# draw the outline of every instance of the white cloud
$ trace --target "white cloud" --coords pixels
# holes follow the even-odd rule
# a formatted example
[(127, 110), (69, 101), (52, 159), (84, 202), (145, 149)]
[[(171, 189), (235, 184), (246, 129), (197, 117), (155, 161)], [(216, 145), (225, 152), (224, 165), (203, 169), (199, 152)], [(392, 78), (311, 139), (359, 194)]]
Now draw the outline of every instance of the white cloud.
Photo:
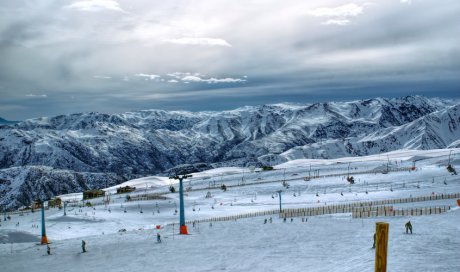
[(308, 12), (311, 15), (317, 17), (328, 17), (332, 18), (321, 23), (327, 25), (336, 25), (343, 26), (347, 25), (351, 23), (350, 17), (355, 17), (363, 13), (364, 7), (370, 3), (365, 3), (361, 6), (353, 3), (348, 4), (332, 8), (325, 7), (312, 10)]
[(182, 72), (175, 72), (173, 73), (168, 73), (167, 75), (174, 78), (179, 79), (181, 79), (186, 76), (190, 76), (190, 75), (198, 77), (203, 76), (199, 73)]
[(197, 76), (193, 75), (184, 76), (184, 77), (180, 79), (185, 82), (197, 82), (216, 83), (242, 83), (247, 81), (246, 79), (234, 78), (228, 78), (230, 77), (224, 78), (213, 78), (215, 77), (208, 78), (204, 78)]
[(173, 79), (168, 81), (169, 82), (178, 82), (178, 80), (182, 81), (184, 83), (196, 82), (209, 83), (242, 83), (247, 81), (247, 76), (243, 76), (244, 79), (240, 78), (235, 78), (227, 77), (223, 78), (209, 77), (200, 73), (180, 72), (173, 72), (175, 73), (170, 73), (166, 75), (175, 79)]
[(182, 78), (182, 81), (195, 82), (201, 82), (205, 81), (201, 78), (196, 76), (189, 75), (191, 76), (186, 76)]
[(138, 77), (145, 78), (145, 80), (154, 80), (161, 77), (160, 75), (150, 74), (138, 73), (140, 74), (135, 74), (134, 76)]
[(113, 77), (108, 76), (94, 75), (93, 78), (100, 79), (110, 79)]
[(119, 3), (113, 0), (83, 0), (85, 1), (81, 1), (75, 2), (67, 6), (65, 6), (65, 8), (74, 9), (82, 11), (89, 11), (91, 12), (105, 10), (117, 11), (122, 12), (126, 12), (120, 7)]
[(348, 25), (351, 21), (347, 19), (330, 19), (324, 22), (322, 22), (322, 24), (327, 25), (336, 25), (343, 26)]
[(363, 6), (360, 6), (353, 3), (349, 3), (349, 4), (344, 5), (333, 8), (326, 8), (328, 7), (318, 8), (310, 11), (309, 14), (318, 17), (354, 17), (360, 15), (363, 11)]
[(172, 39), (168, 39), (164, 40), (164, 42), (183, 45), (196, 45), (215, 46), (221, 46), (230, 47), (232, 46), (228, 42), (223, 39), (217, 38), (203, 38), (183, 37), (185, 38)]
[(412, 0), (400, 0), (401, 3), (405, 4), (409, 4), (409, 6), (412, 2)]
[(180, 81), (173, 79), (167, 81), (170, 83), (177, 83)]
[(38, 98), (47, 98), (47, 95), (45, 94), (28, 94), (25, 96), (29, 97)]
[(236, 78), (211, 78), (206, 80), (209, 83), (240, 83), (245, 82), (248, 80)]

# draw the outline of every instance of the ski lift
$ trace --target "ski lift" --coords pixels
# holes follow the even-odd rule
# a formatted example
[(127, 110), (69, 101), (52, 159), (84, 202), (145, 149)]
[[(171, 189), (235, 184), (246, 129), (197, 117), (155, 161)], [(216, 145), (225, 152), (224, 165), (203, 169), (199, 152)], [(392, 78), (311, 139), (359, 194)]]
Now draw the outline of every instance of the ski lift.
[(211, 192), (209, 190), (206, 194), (205, 198), (211, 198), (212, 196)]
[(453, 175), (457, 175), (457, 173), (454, 167), (450, 164), (446, 167), (446, 168), (448, 172), (452, 174)]
[(451, 161), (451, 155), (452, 151), (450, 151), (449, 155), (449, 159), (447, 167), (446, 167), (448, 172), (454, 174), (452, 175), (457, 175), (455, 168), (452, 166)]
[(188, 183), (188, 187), (186, 189), (187, 193), (188, 192), (192, 190), (191, 180), (189, 180)]
[(347, 176), (347, 180), (350, 184), (354, 184), (355, 180), (354, 182), (354, 177), (352, 176)]

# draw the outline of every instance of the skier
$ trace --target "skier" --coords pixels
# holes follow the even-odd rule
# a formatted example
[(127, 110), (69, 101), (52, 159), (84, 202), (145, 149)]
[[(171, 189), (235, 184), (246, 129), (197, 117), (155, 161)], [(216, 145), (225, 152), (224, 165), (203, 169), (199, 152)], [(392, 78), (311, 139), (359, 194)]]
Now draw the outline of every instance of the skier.
[(85, 253), (86, 251), (86, 243), (83, 239), (82, 241), (82, 245), (81, 243), (82, 251), (82, 253)]
[(291, 222), (293, 222), (293, 218), (291, 218)]
[(270, 217), (269, 220), (270, 223), (272, 223), (272, 217)]
[(286, 217), (284, 217), (283, 222), (286, 222)]
[(410, 221), (408, 221), (405, 225), (406, 233), (407, 235), (409, 230), (412, 235), (412, 225)]
[(51, 250), (49, 245), (47, 243), (47, 254), (50, 255), (51, 255)]
[(375, 248), (376, 238), (376, 234), (374, 231), (373, 240), (373, 244), (372, 248)]
[(161, 237), (160, 233), (157, 233), (157, 243), (161, 243), (162, 241), (161, 242)]
[(267, 219), (265, 217), (264, 222), (264, 224), (267, 224)]

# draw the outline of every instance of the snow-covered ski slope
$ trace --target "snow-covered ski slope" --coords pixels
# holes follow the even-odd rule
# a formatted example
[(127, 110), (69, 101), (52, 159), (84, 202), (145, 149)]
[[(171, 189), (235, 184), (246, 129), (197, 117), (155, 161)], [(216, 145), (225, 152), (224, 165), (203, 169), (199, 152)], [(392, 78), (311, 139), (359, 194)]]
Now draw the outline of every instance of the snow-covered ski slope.
[[(0, 222), (0, 255), (1, 271), (180, 271), (374, 271), (374, 252), (371, 248), (375, 222), (384, 221), (390, 224), (388, 271), (460, 271), (460, 211), (456, 206), (456, 199), (397, 204), (398, 207), (426, 207), (450, 205), (451, 211), (438, 215), (352, 219), (350, 214), (338, 214), (309, 217), (307, 223), (297, 217), (284, 223), (276, 215), (272, 216), (273, 223), (262, 224), (266, 217), (257, 217), (232, 221), (188, 225), (189, 236), (178, 236), (178, 215), (175, 210), (178, 205), (178, 194), (167, 193), (171, 184), (178, 190), (177, 181), (162, 177), (150, 177), (129, 181), (125, 184), (138, 187), (130, 195), (134, 199), (138, 196), (159, 194), (166, 199), (125, 202), (127, 194), (117, 195), (114, 187), (106, 189), (111, 193), (109, 205), (101, 205), (102, 199), (93, 199), (94, 208), (68, 206), (67, 216), (63, 216), (63, 210), (53, 209), (46, 210), (47, 233), (53, 255), (47, 256), (46, 247), (37, 245), (41, 229), (31, 227), (40, 224), (40, 213), (11, 214), (11, 221)], [(326, 160), (298, 160), (279, 165), (272, 172), (238, 168), (221, 168), (193, 174), (192, 178), (185, 180), (184, 187), (188, 189), (185, 198), (185, 220), (194, 220), (259, 211), (279, 209), (279, 199), (276, 192), (282, 190), (282, 208), (315, 207), (332, 204), (460, 192), (460, 178), (445, 170), (451, 150), (451, 165), (460, 170), (459, 149), (418, 151), (405, 150), (367, 157)], [(414, 235), (404, 235), (404, 225), (410, 219), (414, 228)], [(81, 239), (86, 240), (88, 252), (81, 255)], [(345, 178), (349, 172), (355, 179), (355, 184), (349, 185)], [(70, 201), (82, 197), (78, 193), (62, 197)], [(162, 235), (163, 243), (156, 244), (157, 231)], [(229, 187), (226, 193), (220, 189), (221, 182)], [(284, 179), (289, 185), (288, 189), (281, 184)], [(414, 160), (416, 171), (406, 170), (413, 166)], [(312, 178), (308, 181), (304, 180), (305, 175)], [(212, 198), (205, 197), (209, 191)], [(158, 231), (155, 225), (162, 225)]]

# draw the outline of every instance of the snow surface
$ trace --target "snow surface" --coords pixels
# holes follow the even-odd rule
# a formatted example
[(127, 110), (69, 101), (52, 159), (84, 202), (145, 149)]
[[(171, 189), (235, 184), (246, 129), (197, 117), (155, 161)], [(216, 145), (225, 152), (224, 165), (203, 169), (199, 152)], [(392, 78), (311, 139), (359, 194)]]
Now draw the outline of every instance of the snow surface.
[[(46, 247), (37, 245), (41, 229), (31, 227), (40, 224), (40, 213), (12, 214), (11, 221), (0, 222), (0, 271), (183, 271), (374, 271), (374, 252), (371, 248), (375, 222), (384, 221), (390, 223), (389, 236), (388, 271), (460, 271), (460, 209), (456, 208), (455, 199), (393, 205), (400, 207), (416, 206), (421, 207), (451, 205), (451, 211), (438, 215), (407, 217), (386, 217), (363, 219), (352, 219), (350, 214), (338, 214), (310, 217), (306, 223), (299, 217), (285, 223), (275, 215), (272, 223), (263, 224), (264, 216), (225, 222), (202, 223), (188, 226), (189, 236), (178, 236), (178, 214), (174, 213), (178, 205), (178, 194), (167, 193), (170, 185), (177, 187), (176, 181), (158, 177), (150, 177), (126, 182), (140, 188), (129, 194), (133, 197), (153, 193), (164, 193), (165, 199), (125, 202), (126, 194), (110, 196), (110, 205), (101, 205), (102, 198), (91, 200), (95, 207), (67, 207), (67, 216), (63, 216), (63, 210), (51, 209), (46, 211), (47, 229), (52, 255), (46, 255)], [(328, 204), (460, 192), (460, 178), (449, 174), (445, 168), (448, 152), (444, 150), (420, 151), (403, 150), (386, 154), (357, 158), (343, 158), (332, 160), (298, 160), (275, 166), (276, 170), (262, 172), (230, 167), (211, 170), (196, 174), (184, 182), (184, 188), (192, 187), (185, 195), (185, 215), (187, 220), (191, 220), (277, 209), (279, 204), (276, 191), (281, 189), (283, 208), (313, 207)], [(356, 185), (349, 185), (344, 178), (348, 172), (382, 169), (393, 169), (410, 166), (416, 158), (417, 171), (355, 174)], [(304, 181), (302, 177), (310, 175), (310, 162), (313, 170), (319, 170), (320, 175), (338, 174), (342, 175)], [(404, 223), (410, 219), (414, 227), (414, 235), (404, 235)], [(80, 194), (62, 196), (71, 202), (82, 198)], [(88, 252), (81, 254), (81, 239), (86, 240)], [(157, 231), (162, 235), (163, 243), (156, 243)], [(284, 179), (291, 185), (287, 190), (280, 183)], [(219, 189), (221, 182), (228, 186), (226, 193)], [(213, 198), (204, 198), (208, 191), (212, 193)], [(458, 169), (458, 160), (454, 160), (454, 166)], [(156, 225), (162, 225), (160, 230), (155, 229)], [(115, 186), (107, 189), (112, 192)]]

